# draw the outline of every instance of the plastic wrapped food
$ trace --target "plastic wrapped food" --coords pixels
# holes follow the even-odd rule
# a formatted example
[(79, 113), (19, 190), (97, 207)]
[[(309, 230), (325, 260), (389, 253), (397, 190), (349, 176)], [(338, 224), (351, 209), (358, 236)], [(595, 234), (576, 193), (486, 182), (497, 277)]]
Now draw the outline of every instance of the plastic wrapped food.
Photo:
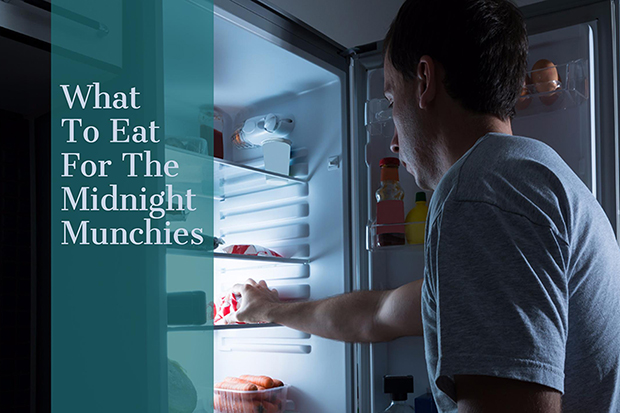
[(282, 256), (276, 252), (264, 247), (255, 245), (249, 245), (245, 244), (243, 245), (233, 245), (223, 248), (223, 251), (230, 254), (249, 255), (258, 256), (273, 257), (277, 257), (282, 258)]
[[(214, 324), (219, 325), (225, 324), (224, 317), (229, 314), (237, 311), (240, 306), (240, 298), (242, 297), (238, 297), (233, 293), (229, 293), (221, 297), (219, 301), (215, 303), (214, 308)], [(246, 324), (244, 323), (240, 322), (237, 324)]]

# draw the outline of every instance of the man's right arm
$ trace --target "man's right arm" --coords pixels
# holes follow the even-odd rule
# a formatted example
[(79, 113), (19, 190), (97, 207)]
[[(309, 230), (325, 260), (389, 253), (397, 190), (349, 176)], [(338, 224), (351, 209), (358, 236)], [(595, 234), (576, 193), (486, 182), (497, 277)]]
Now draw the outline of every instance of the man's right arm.
[(264, 321), (276, 323), (298, 330), (330, 339), (349, 342), (376, 342), (387, 341), (404, 336), (422, 335), (421, 304), (421, 293), (422, 279), (412, 282), (393, 290), (381, 291), (358, 291), (315, 301), (289, 303), (280, 301), (275, 290), (270, 290), (263, 281), (257, 283), (249, 279), (246, 284), (238, 284), (232, 290), (242, 296), (242, 306), (238, 311), (227, 318), (227, 322), (236, 321), (257, 322)]

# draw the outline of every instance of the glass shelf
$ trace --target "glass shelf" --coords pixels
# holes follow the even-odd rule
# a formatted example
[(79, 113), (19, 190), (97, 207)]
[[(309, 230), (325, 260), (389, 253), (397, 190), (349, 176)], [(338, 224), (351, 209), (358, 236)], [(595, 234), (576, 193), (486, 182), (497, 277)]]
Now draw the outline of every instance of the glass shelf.
[(308, 264), (309, 260), (305, 259), (295, 258), (283, 258), (279, 257), (257, 256), (250, 255), (232, 254), (225, 253), (219, 252), (215, 252), (213, 257), (217, 259), (236, 260), (254, 262), (272, 263), (281, 264), (296, 264), (301, 265)]
[(371, 252), (408, 252), (417, 254), (420, 253), (420, 254), (424, 253), (424, 244), (403, 244), (405, 245), (385, 246), (380, 246), (370, 249)]
[[(407, 237), (420, 232), (424, 235), (424, 230), (425, 222), (410, 222), (387, 224), (378, 224), (372, 222), (367, 225), (367, 237), (366, 242), (367, 250), (372, 252), (385, 251), (424, 251), (424, 244), (420, 242), (418, 243), (408, 243)], [(382, 229), (386, 229), (385, 233), (393, 232), (402, 234), (402, 239), (394, 245), (381, 245), (379, 237)], [(394, 229), (394, 231), (389, 231), (390, 229)]]
[(185, 326), (180, 326), (168, 327), (168, 332), (201, 331), (221, 330), (234, 329), (262, 328), (271, 327), (282, 327), (282, 325), (273, 323), (260, 323), (258, 324), (238, 324), (216, 325)]
[[(176, 191), (185, 191), (189, 189), (197, 195), (208, 196), (210, 191), (215, 199), (220, 199), (259, 192), (291, 185), (306, 185), (307, 181), (301, 179), (267, 171), (261, 169), (224, 160), (207, 155), (172, 146), (165, 145), (166, 160), (175, 160), (179, 166), (179, 173), (177, 177), (167, 179), (166, 183), (174, 185)], [(212, 172), (208, 168), (212, 161), (213, 168)], [(210, 186), (209, 180), (214, 184)]]
[(552, 80), (548, 82), (529, 84), (524, 87), (526, 94), (522, 95), (519, 99), (516, 106), (516, 117), (522, 118), (541, 114), (563, 110), (578, 106), (589, 98), (589, 71), (588, 60), (580, 59), (568, 63), (528, 72), (529, 78), (534, 73), (543, 71), (556, 70), (560, 80)]
[(214, 252), (210, 250), (188, 247), (178, 246), (170, 246), (166, 248), (167, 253), (177, 255), (198, 256), (202, 256), (206, 257), (211, 256), (215, 259), (226, 260), (232, 260), (246, 262), (284, 264), (291, 264), (304, 265), (309, 263), (309, 259), (295, 258), (286, 258), (278, 257), (258, 256), (250, 255), (232, 254), (221, 252)]

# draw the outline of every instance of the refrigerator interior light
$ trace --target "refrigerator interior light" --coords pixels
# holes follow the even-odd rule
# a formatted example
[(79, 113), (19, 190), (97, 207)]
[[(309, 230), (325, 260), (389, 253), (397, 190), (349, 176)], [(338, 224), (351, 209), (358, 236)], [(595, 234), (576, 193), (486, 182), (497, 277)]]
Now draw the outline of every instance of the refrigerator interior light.
[[(263, 147), (264, 162), (266, 171), (274, 172), (283, 175), (289, 175), (289, 169), (291, 150), (291, 141), (286, 139), (294, 128), (295, 123), (292, 117), (286, 117), (271, 113), (261, 116), (256, 116), (246, 120), (241, 127), (234, 132), (231, 139), (234, 145), (239, 149), (250, 149), (259, 147)], [(267, 183), (278, 185), (280, 181), (266, 177)]]

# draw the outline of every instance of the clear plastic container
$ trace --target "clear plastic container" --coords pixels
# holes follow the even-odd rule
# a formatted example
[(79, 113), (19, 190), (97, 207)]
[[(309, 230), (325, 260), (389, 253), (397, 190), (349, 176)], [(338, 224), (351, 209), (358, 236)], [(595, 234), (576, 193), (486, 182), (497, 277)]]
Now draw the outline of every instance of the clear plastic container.
[(528, 72), (526, 73), (531, 80), (537, 72), (553, 70), (557, 72), (558, 80), (551, 80), (546, 82), (532, 83), (524, 85), (521, 95), (516, 104), (516, 116), (523, 117), (549, 112), (567, 109), (576, 106), (589, 99), (589, 67), (588, 60), (581, 59)]
[(287, 393), (290, 386), (286, 384), (282, 386), (264, 390), (252, 391), (242, 391), (219, 389), (214, 389), (214, 397), (213, 408), (214, 413), (284, 413), (287, 402)]
[(388, 106), (390, 105), (388, 100), (384, 98), (374, 99), (366, 101), (366, 117), (365, 122), (367, 131), (371, 136), (375, 136), (379, 135), (387, 137), (391, 137), (394, 132), (394, 127), (392, 119), (392, 109)]
[(379, 241), (380, 228), (385, 227), (392, 227), (396, 225), (404, 227), (405, 234), (417, 231), (412, 228), (424, 228), (426, 222), (422, 221), (415, 221), (411, 222), (405, 222), (394, 224), (378, 224), (375, 222), (369, 222), (367, 226), (366, 242), (367, 250), (372, 251), (377, 251), (382, 250), (404, 248), (406, 249), (419, 246), (421, 248), (423, 247), (423, 243), (416, 243), (418, 240), (413, 240), (407, 244), (392, 246), (383, 246)]

